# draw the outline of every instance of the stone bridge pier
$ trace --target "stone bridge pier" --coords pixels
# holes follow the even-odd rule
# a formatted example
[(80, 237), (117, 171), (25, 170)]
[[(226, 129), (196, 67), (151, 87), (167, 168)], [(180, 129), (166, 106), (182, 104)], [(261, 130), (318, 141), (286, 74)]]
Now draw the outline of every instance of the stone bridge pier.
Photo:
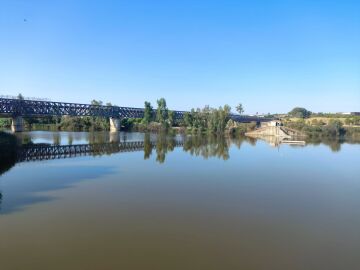
[(20, 132), (24, 131), (24, 121), (22, 116), (15, 116), (17, 117), (12, 117), (12, 121), (11, 128), (12, 132)]
[(110, 117), (110, 132), (118, 132), (120, 131), (121, 123), (121, 119), (119, 118)]

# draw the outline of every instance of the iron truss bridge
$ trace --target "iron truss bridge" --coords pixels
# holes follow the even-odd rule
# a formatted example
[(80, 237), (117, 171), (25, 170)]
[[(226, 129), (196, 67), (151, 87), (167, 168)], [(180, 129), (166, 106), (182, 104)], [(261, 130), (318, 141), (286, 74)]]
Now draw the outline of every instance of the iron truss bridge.
[[(22, 100), (16, 99), (0, 98), (0, 115), (10, 117), (15, 117), (19, 116), (26, 117), (57, 116), (69, 115), (70, 116), (90, 116), (116, 118), (144, 118), (144, 108), (137, 108), (113, 106), (96, 105), (58, 102), (35, 100)], [(250, 122), (254, 121), (259, 122), (264, 122), (274, 120), (270, 118), (251, 116), (243, 116), (231, 113), (230, 118), (235, 121), (240, 122)], [(186, 112), (187, 111), (173, 111), (175, 120), (181, 120)], [(154, 109), (153, 114), (157, 113)]]
[[(157, 142), (155, 141), (148, 142), (140, 141), (131, 141), (127, 142), (114, 143), (92, 144), (87, 144), (65, 145), (54, 145), (40, 144), (28, 145), (20, 148), (17, 154), (17, 162), (37, 161), (70, 158), (78, 157), (83, 156), (90, 156), (109, 155), (114, 153), (142, 151), (147, 147), (152, 149), (156, 147)], [(171, 143), (173, 147), (178, 147), (183, 146), (183, 141), (175, 140)]]

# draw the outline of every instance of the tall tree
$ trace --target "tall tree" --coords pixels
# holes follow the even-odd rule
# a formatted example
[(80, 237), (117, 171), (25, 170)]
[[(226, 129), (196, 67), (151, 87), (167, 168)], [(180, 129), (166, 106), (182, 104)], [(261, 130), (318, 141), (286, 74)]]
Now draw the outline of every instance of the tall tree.
[(244, 111), (243, 105), (240, 103), (236, 106), (236, 111), (241, 115)]
[(164, 124), (168, 117), (168, 109), (166, 104), (166, 100), (163, 98), (159, 98), (161, 99), (157, 100), (157, 106), (158, 104), (157, 110), (156, 119), (159, 123)]
[(153, 113), (153, 107), (152, 107), (150, 102), (145, 101), (144, 108), (144, 112), (143, 123), (147, 124), (151, 122), (152, 121)]
[(22, 100), (24, 100), (24, 98), (22, 94), (20, 92), (17, 97), (17, 99)]
[(167, 121), (170, 127), (174, 125), (175, 119), (174, 115), (174, 111), (169, 110), (168, 113), (168, 117)]

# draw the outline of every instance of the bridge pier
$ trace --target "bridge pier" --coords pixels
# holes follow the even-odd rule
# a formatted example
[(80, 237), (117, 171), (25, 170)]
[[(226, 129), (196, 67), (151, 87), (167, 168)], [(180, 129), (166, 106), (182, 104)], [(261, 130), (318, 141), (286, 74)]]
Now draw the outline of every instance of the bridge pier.
[(121, 124), (121, 120), (120, 118), (116, 118), (110, 117), (110, 132), (119, 132), (120, 130)]
[(12, 132), (22, 132), (24, 129), (24, 121), (22, 116), (16, 116), (18, 117), (13, 117), (12, 120), (11, 128)]

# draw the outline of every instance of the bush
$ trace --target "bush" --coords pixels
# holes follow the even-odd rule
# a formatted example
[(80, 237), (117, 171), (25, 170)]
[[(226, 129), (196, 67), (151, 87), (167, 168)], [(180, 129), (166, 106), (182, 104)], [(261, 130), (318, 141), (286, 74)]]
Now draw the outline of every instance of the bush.
[(317, 119), (315, 119), (311, 121), (311, 125), (307, 125), (303, 119), (301, 120), (292, 122), (288, 121), (284, 123), (287, 127), (304, 132), (311, 137), (337, 137), (345, 135), (347, 131), (344, 129), (341, 121), (335, 119), (331, 119), (327, 125), (324, 125), (324, 123), (320, 121), (313, 121)]
[(305, 109), (306, 108), (297, 107), (295, 108), (291, 111), (289, 113), (290, 116), (298, 118), (306, 118), (310, 117), (311, 113), (311, 112)]

